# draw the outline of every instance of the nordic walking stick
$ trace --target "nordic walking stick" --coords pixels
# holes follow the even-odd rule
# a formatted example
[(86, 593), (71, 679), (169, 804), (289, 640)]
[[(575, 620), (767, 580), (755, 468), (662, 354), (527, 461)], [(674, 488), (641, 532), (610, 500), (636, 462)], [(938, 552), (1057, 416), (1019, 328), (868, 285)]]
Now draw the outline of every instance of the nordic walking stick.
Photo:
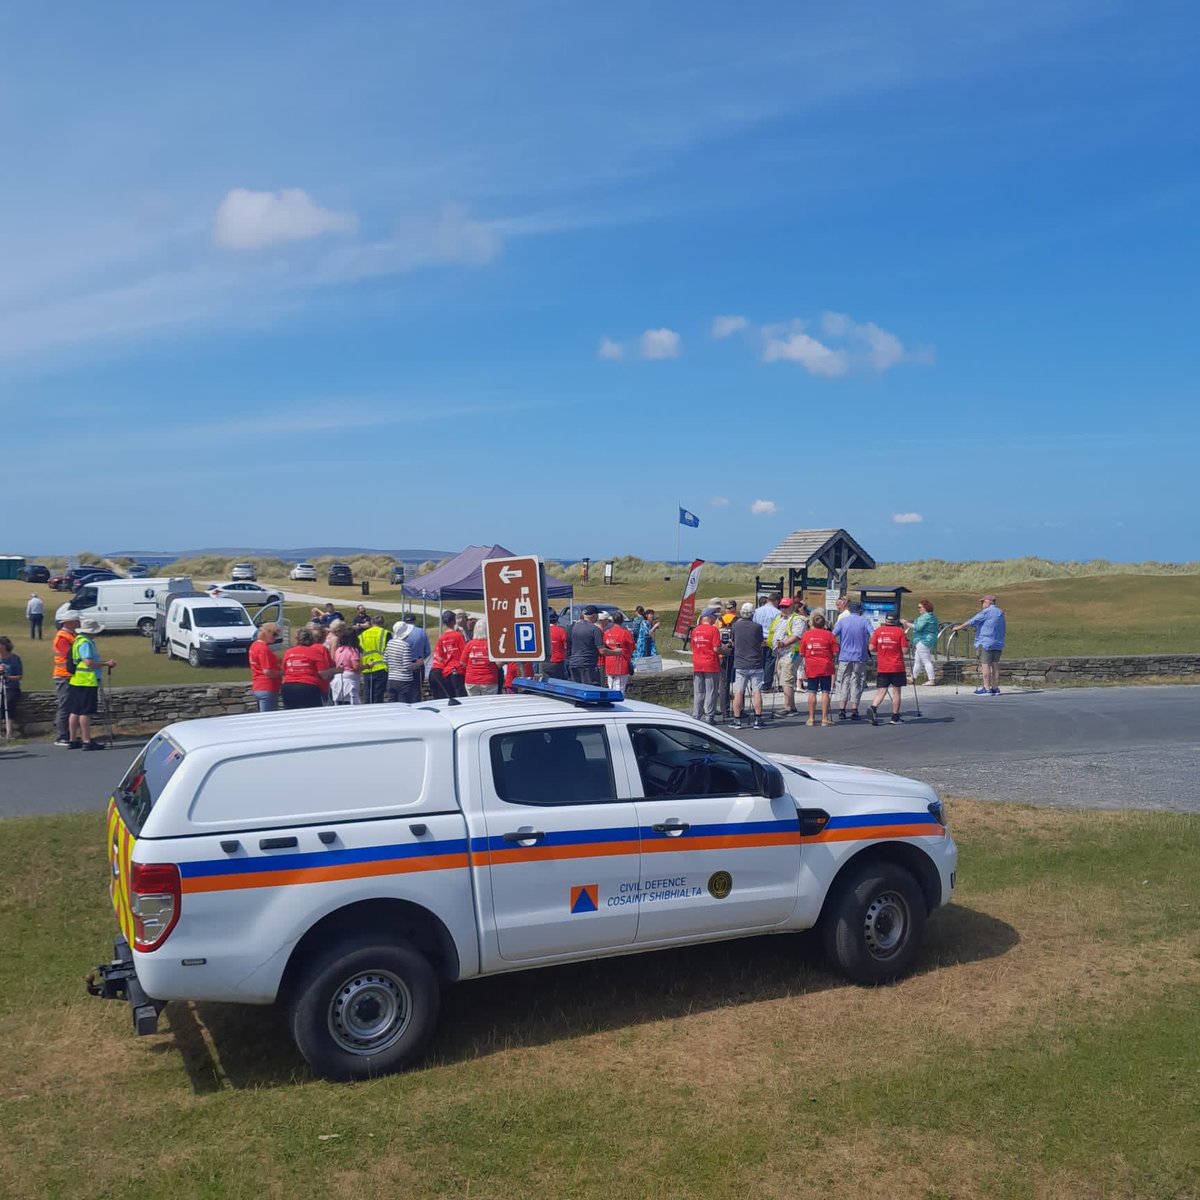
[(103, 706), (107, 732), (107, 740), (108, 748), (112, 748), (115, 741), (108, 696), (108, 692), (111, 685), (111, 675), (112, 667), (108, 666), (106, 670), (108, 681), (108, 686), (101, 686), (101, 699)]
[(911, 662), (912, 669), (909, 675), (910, 684), (912, 689), (917, 718), (921, 718), (919, 699), (915, 677), (915, 650)]

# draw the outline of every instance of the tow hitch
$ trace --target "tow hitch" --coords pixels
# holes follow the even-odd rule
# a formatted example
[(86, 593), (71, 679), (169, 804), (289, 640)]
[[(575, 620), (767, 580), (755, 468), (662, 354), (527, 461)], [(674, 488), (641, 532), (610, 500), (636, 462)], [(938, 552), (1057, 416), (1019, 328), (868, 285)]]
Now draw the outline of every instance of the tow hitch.
[(149, 998), (139, 982), (129, 946), (124, 937), (119, 935), (114, 940), (114, 960), (107, 964), (99, 964), (94, 972), (86, 977), (85, 984), (89, 994), (105, 999), (126, 1000), (130, 1003), (135, 1033), (140, 1036), (157, 1033), (158, 1016), (165, 1003)]

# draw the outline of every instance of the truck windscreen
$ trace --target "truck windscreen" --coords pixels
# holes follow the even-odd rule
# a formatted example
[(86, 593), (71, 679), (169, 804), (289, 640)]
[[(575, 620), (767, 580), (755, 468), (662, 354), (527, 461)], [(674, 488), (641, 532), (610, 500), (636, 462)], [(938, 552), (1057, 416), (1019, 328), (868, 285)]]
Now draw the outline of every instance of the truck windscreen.
[(244, 608), (230, 606), (210, 608), (196, 608), (193, 612), (194, 625), (198, 628), (252, 626), (252, 622)]

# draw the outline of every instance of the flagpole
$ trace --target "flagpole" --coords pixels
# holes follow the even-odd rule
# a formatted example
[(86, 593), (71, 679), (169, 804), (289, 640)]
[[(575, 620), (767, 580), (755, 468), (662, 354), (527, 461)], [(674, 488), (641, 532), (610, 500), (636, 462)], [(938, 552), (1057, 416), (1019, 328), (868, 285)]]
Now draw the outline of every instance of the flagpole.
[(681, 523), (680, 516), (680, 511), (682, 508), (681, 502), (677, 506), (677, 521), (676, 525), (677, 541), (677, 550), (676, 561), (677, 567), (681, 564), (680, 533)]

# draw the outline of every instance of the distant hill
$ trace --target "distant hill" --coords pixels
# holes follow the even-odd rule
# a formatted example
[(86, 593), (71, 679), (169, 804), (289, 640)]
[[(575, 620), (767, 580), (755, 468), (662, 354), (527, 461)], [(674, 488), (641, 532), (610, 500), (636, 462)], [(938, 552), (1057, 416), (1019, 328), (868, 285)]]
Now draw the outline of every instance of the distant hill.
[(430, 549), (408, 549), (386, 550), (352, 547), (254, 548), (241, 547), (219, 547), (173, 551), (140, 551), (126, 550), (109, 552), (104, 556), (110, 558), (132, 558), (140, 560), (169, 561), (207, 557), (225, 557), (244, 556), (248, 558), (276, 558), (286, 560), (296, 560), (325, 557), (342, 558), (365, 556), (387, 556), (405, 562), (437, 561), (454, 555), (457, 551)]

